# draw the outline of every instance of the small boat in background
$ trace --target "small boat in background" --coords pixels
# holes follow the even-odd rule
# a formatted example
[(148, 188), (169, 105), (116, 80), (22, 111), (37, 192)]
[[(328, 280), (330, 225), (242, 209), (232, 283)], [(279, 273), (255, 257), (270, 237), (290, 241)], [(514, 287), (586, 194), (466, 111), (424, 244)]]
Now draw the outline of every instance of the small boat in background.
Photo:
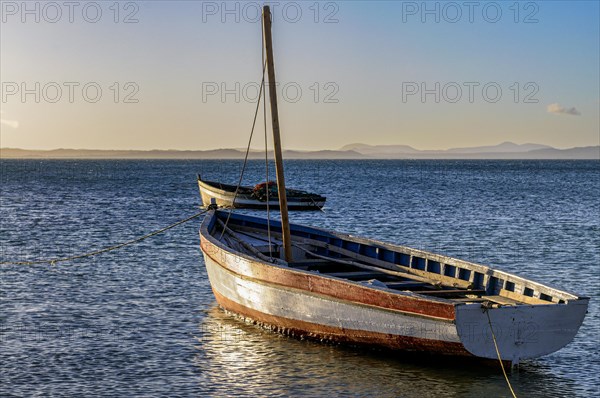
[[(207, 206), (211, 204), (211, 199), (215, 199), (217, 205), (221, 207), (236, 208), (266, 209), (268, 204), (271, 209), (279, 209), (279, 204), (277, 186), (275, 182), (271, 181), (265, 183), (259, 184), (254, 187), (240, 186), (236, 195), (236, 186), (218, 182), (202, 180), (201, 176), (198, 174), (198, 184), (203, 206)], [(287, 200), (287, 207), (291, 210), (321, 210), (325, 203), (326, 198), (320, 195), (311, 193), (304, 191), (286, 188)]]

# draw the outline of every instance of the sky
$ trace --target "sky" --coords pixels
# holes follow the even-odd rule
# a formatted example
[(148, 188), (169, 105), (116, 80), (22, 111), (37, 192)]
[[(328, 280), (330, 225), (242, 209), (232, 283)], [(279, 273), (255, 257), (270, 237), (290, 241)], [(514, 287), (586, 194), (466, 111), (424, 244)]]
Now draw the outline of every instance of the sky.
[[(598, 1), (452, 2), (430, 1), (301, 1), (293, 2), (272, 2), (273, 38), (283, 148), (304, 150), (335, 149), (352, 143), (409, 145), (419, 149), (436, 149), (497, 144), (505, 141), (546, 144), (561, 148), (600, 145), (600, 13)], [(195, 150), (245, 147), (250, 133), (261, 76), (261, 2), (171, 1), (22, 2), (0, 1), (1, 147), (32, 149), (168, 149)], [(252, 146), (261, 147), (259, 134)], [(262, 117), (256, 127), (262, 135)]]

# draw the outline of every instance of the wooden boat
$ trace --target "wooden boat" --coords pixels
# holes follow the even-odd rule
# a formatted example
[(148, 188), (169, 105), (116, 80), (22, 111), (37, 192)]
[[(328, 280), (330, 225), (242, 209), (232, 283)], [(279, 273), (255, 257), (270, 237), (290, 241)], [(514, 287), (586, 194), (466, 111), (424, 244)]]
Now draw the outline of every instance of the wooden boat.
[[(235, 193), (237, 186), (216, 182), (203, 180), (198, 174), (198, 184), (203, 205), (207, 206), (211, 203), (211, 199), (215, 199), (217, 205), (230, 208), (242, 208), (263, 209), (267, 209), (267, 199), (264, 194), (256, 195), (257, 191), (256, 187), (239, 186), (237, 197)], [(325, 205), (326, 198), (322, 196), (304, 191), (292, 189), (288, 188), (286, 193), (288, 200), (288, 209), (293, 210), (319, 210)], [(276, 192), (273, 196), (269, 196), (268, 203), (269, 207), (273, 209), (279, 209), (279, 201)]]
[(211, 205), (200, 229), (201, 246), (211, 286), (217, 301), (224, 309), (275, 330), (296, 336), (328, 341), (412, 351), (495, 359), (514, 363), (554, 352), (572, 341), (584, 319), (589, 299), (485, 266), (415, 249), (289, 223), (275, 90), (269, 8), (265, 5), (263, 19), (273, 130), (281, 222), (218, 210), (216, 203)]
[(491, 334), (488, 314), (503, 360), (514, 362), (553, 353), (572, 341), (585, 316), (589, 299), (559, 290), (489, 267), (423, 251), (298, 225), (291, 225), (292, 261), (288, 262), (280, 259), (283, 250), (281, 223), (271, 221), (271, 244), (268, 239), (267, 220), (240, 214), (231, 214), (225, 228), (228, 212), (213, 210), (205, 217), (200, 230), (201, 246), (212, 289), (218, 302), (224, 309), (275, 330), (296, 336), (334, 342), (379, 346), (384, 348), (496, 359), (497, 355)]

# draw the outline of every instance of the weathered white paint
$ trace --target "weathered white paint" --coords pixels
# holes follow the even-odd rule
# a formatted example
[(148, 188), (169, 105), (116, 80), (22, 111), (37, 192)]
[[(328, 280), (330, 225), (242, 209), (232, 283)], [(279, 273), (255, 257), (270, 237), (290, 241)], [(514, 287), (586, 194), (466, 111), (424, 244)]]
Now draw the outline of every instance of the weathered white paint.
[(450, 321), (414, 316), (391, 310), (335, 300), (301, 291), (262, 283), (252, 280), (240, 278), (236, 274), (224, 269), (208, 256), (204, 255), (211, 285), (213, 289), (223, 296), (245, 307), (267, 314), (322, 325), (348, 329), (420, 338), (448, 342), (460, 342), (455, 325)]
[[(472, 354), (479, 357), (493, 359), (497, 358), (487, 317), (480, 304), (456, 304), (456, 318), (455, 322), (427, 318), (328, 298), (243, 278), (223, 268), (206, 254), (205, 261), (212, 288), (223, 296), (243, 306), (266, 314), (333, 327), (450, 342), (460, 342)], [(517, 363), (523, 359), (539, 357), (556, 351), (572, 341), (583, 320), (587, 307), (587, 300), (580, 300), (561, 305), (520, 305), (488, 309), (502, 358)]]

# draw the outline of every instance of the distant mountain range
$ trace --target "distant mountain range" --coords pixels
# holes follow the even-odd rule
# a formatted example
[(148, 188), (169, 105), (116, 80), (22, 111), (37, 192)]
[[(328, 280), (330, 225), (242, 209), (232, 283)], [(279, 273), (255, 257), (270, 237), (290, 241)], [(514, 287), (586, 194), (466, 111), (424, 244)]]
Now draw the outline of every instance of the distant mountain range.
[(559, 149), (546, 145), (529, 143), (523, 144), (516, 144), (512, 142), (504, 142), (497, 145), (489, 146), (467, 147), (452, 148), (445, 150), (419, 150), (407, 145), (369, 145), (360, 143), (347, 145), (341, 148), (340, 151), (354, 151), (366, 156), (380, 159), (384, 158), (399, 159), (414, 158), (437, 159), (600, 159), (600, 146), (578, 147), (566, 149)]
[(344, 146), (339, 150), (353, 150), (363, 154), (379, 156), (385, 154), (447, 154), (451, 153), (460, 154), (487, 153), (521, 153), (543, 149), (555, 149), (547, 145), (535, 144), (517, 144), (510, 142), (504, 142), (500, 144), (492, 146), (466, 147), (460, 148), (453, 148), (445, 150), (419, 150), (407, 145), (382, 145), (352, 144)]
[[(535, 144), (517, 144), (510, 142), (505, 142), (497, 145), (473, 147), (455, 148), (444, 150), (419, 150), (407, 145), (371, 145), (359, 143), (347, 145), (337, 150), (302, 151), (292, 150), (284, 151), (284, 159), (591, 159), (600, 160), (600, 146), (576, 147), (568, 149), (558, 149), (547, 145)], [(239, 159), (244, 157), (245, 151), (238, 149), (196, 150), (106, 150), (71, 149), (39, 150), (29, 150), (10, 148), (1, 148), (0, 153), (0, 158), (5, 159), (158, 159)], [(252, 150), (248, 157), (252, 159), (264, 159), (264, 152)]]

